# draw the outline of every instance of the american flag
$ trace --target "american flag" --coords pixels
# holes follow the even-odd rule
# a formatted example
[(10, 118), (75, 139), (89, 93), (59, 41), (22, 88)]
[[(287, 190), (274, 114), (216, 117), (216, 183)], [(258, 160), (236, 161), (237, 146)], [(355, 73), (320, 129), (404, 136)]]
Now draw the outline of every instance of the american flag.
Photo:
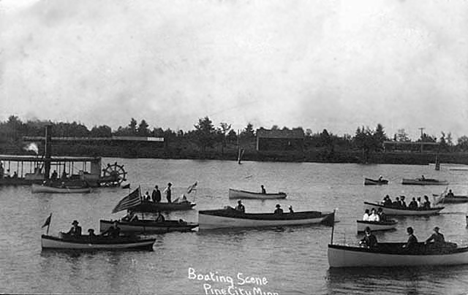
[(112, 213), (115, 213), (124, 210), (129, 209), (138, 205), (141, 204), (140, 190), (140, 186), (138, 188), (122, 199), (115, 207), (112, 211)]

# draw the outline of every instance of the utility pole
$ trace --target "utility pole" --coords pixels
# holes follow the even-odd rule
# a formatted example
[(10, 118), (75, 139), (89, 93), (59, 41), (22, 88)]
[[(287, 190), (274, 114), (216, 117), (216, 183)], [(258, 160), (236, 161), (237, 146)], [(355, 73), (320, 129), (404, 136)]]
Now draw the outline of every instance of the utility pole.
[(423, 133), (424, 135), (423, 130), (426, 128), (423, 127), (421, 127), (417, 129), (420, 129), (421, 133), (421, 139), (423, 139)]

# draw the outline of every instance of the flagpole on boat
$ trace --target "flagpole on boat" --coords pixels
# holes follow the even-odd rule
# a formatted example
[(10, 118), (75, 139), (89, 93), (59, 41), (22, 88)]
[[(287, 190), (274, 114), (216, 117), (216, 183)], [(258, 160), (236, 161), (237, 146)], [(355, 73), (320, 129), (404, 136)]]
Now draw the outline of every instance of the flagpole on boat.
[(335, 216), (337, 208), (336, 210), (336, 207), (333, 211), (333, 217), (334, 217), (332, 225), (331, 240), (330, 244), (333, 245), (334, 232)]

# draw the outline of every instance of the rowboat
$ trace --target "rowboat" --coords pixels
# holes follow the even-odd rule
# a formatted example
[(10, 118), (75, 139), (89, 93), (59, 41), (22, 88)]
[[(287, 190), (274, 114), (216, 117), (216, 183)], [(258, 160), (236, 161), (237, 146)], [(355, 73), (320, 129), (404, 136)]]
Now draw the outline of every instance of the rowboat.
[[(161, 222), (157, 222), (153, 220), (124, 221), (117, 221), (117, 222), (121, 232), (128, 233), (156, 233), (179, 232), (187, 232), (199, 226), (195, 223), (186, 222), (181, 220), (166, 220)], [(100, 232), (104, 232), (108, 230), (113, 225), (115, 221), (109, 220), (100, 220)]]
[(88, 188), (82, 187), (55, 187), (43, 185), (36, 184), (32, 184), (32, 193), (63, 193), (61, 194), (68, 193), (89, 193), (91, 192), (91, 188), (87, 187)]
[(60, 237), (45, 235), (41, 235), (41, 243), (42, 249), (71, 250), (152, 250), (156, 239), (142, 239), (131, 236), (114, 238), (97, 236), (92, 237), (85, 235), (78, 237), (67, 237), (63, 235), (59, 236)]
[(446, 243), (441, 247), (436, 247), (419, 242), (415, 250), (410, 250), (403, 248), (404, 243), (380, 243), (374, 248), (367, 248), (356, 246), (328, 244), (328, 260), (331, 268), (354, 267), (386, 267), (409, 266), (449, 265), (453, 265), (468, 264), (468, 246), (459, 247), (454, 243)]
[(205, 210), (199, 211), (199, 225), (200, 229), (231, 228), (246, 228), (265, 227), (288, 226), (318, 224), (333, 224), (335, 212), (302, 211), (304, 212), (284, 213), (280, 214), (270, 213), (245, 213), (237, 211), (230, 207), (224, 209), (214, 210)]
[(468, 196), (464, 195), (453, 195), (447, 194), (443, 195), (433, 194), (433, 195), (436, 199), (440, 197), (440, 198), (437, 203), (454, 204), (467, 203), (468, 201)]
[(419, 209), (421, 208), (416, 209), (400, 208), (395, 208), (384, 206), (381, 204), (366, 202), (364, 202), (364, 209), (368, 209), (371, 210), (372, 208), (379, 209), (377, 208), (382, 208), (383, 213), (387, 215), (402, 216), (424, 216), (435, 215), (439, 213), (445, 207), (435, 207), (428, 209)]
[(383, 185), (388, 184), (388, 180), (382, 179), (375, 179), (365, 178), (364, 183), (364, 185)]
[(366, 227), (369, 227), (371, 231), (382, 231), (395, 229), (398, 222), (394, 220), (380, 221), (379, 222), (375, 221), (371, 221), (357, 220), (357, 231), (360, 232), (364, 232)]
[(140, 201), (142, 202), (138, 205), (131, 208), (129, 208), (133, 211), (138, 212), (149, 212), (170, 211), (185, 210), (189, 210), (193, 208), (196, 204), (188, 201), (178, 202), (166, 203), (168, 202), (158, 202)]
[(424, 178), (408, 179), (403, 178), (402, 183), (404, 185), (447, 185), (449, 184), (447, 180), (440, 180), (428, 178)]
[(287, 195), (283, 192), (273, 193), (252, 192), (246, 191), (233, 189), (229, 189), (229, 198), (232, 199), (285, 199)]

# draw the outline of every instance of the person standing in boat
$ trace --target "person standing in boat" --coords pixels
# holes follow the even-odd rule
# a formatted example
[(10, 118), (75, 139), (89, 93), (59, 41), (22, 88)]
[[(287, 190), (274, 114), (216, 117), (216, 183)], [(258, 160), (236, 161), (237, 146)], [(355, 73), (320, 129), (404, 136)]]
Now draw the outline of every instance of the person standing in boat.
[(276, 208), (274, 212), (274, 214), (283, 214), (283, 210), (280, 205), (281, 204), (276, 204)]
[(407, 249), (408, 250), (414, 250), (416, 247), (418, 243), (418, 241), (415, 235), (414, 236), (414, 231), (412, 227), (408, 227), (407, 230), (408, 235), (409, 235), (407, 243), (404, 246), (403, 244), (403, 248)]
[(413, 197), (411, 202), (410, 203), (408, 207), (410, 209), (417, 209), (418, 207), (418, 205), (416, 201), (415, 197)]
[(157, 216), (155, 220), (157, 222), (164, 222), (165, 220), (164, 216), (161, 214), (162, 213), (158, 211), (157, 214)]
[(115, 221), (113, 225), (109, 227), (106, 231), (102, 233), (102, 236), (106, 236), (112, 238), (116, 238), (120, 236), (120, 228), (118, 225), (118, 221)]
[(79, 222), (76, 220), (75, 219), (72, 223), (73, 226), (72, 227), (66, 234), (70, 236), (78, 237), (82, 235), (82, 229), (80, 225), (79, 227)]
[(243, 205), (241, 200), (238, 200), (238, 204), (235, 208), (235, 210), (240, 212), (245, 213), (245, 209), (244, 205)]
[(153, 202), (158, 203), (161, 201), (161, 193), (158, 187), (158, 185), (155, 185), (155, 187), (152, 193), (152, 198)]
[(361, 238), (360, 245), (361, 245), (367, 248), (373, 248), (377, 247), (378, 243), (377, 238), (372, 233), (370, 229), (370, 227), (366, 227), (365, 230), (365, 235), (362, 240)]
[(166, 195), (166, 198), (168, 202), (169, 203), (173, 202), (171, 200), (172, 191), (171, 193), (171, 188), (172, 184), (170, 183), (168, 183), (167, 187), (164, 191)]
[(436, 226), (433, 230), (434, 232), (425, 242), (425, 244), (427, 244), (433, 241), (434, 242), (430, 244), (434, 246), (435, 247), (440, 247), (444, 245), (445, 241), (444, 235), (443, 234), (439, 232), (440, 228)]
[(262, 194), (266, 194), (266, 188), (265, 190), (264, 185), (261, 185), (261, 192)]

